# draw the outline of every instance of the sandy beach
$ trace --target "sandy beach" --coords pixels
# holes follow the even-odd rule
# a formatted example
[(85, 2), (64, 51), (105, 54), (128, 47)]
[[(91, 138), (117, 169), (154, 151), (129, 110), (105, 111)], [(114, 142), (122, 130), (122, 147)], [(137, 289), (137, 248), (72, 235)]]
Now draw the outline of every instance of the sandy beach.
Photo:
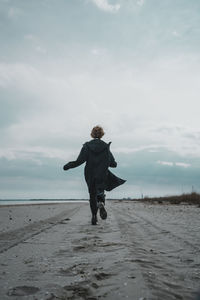
[(97, 226), (90, 226), (90, 213), (88, 203), (75, 203), (40, 205), (7, 206), (0, 209), (0, 299), (31, 299), (36, 300), (71, 299), (105, 299), (110, 300), (119, 299), (148, 300), (195, 299), (196, 294), (200, 287), (200, 235), (199, 231), (200, 219), (200, 208), (194, 205), (176, 205), (141, 203), (130, 201), (113, 201), (107, 201), (108, 219), (104, 221), (100, 219)]

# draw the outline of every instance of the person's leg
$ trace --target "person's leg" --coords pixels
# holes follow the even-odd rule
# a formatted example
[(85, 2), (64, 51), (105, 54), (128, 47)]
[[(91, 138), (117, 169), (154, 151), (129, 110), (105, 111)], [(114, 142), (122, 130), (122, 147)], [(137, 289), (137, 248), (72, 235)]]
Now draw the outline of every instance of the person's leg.
[(91, 221), (92, 225), (96, 225), (97, 221), (97, 213), (98, 209), (97, 202), (97, 198), (95, 186), (93, 186), (90, 190), (89, 192), (90, 196), (90, 207), (92, 215), (92, 219)]
[(107, 213), (105, 207), (105, 197), (104, 190), (100, 188), (98, 188), (97, 191), (97, 204), (99, 208), (100, 212), (100, 216), (102, 219), (106, 219), (107, 217)]
[(105, 195), (103, 190), (97, 190), (97, 201), (99, 202), (103, 202), (105, 206)]
[(97, 214), (98, 207), (97, 206), (97, 200), (96, 193), (94, 192), (90, 192), (90, 207), (92, 214)]

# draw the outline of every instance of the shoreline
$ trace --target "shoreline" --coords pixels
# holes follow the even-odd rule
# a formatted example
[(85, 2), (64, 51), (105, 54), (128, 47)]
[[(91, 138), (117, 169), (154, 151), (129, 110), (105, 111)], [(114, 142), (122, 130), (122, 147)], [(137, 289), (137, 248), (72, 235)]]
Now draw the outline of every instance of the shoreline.
[[(155, 205), (168, 206), (195, 206), (200, 209), (200, 201), (196, 202), (197, 201), (186, 202), (166, 201), (168, 200), (163, 201), (157, 200), (143, 200), (145, 199), (137, 200), (132, 200), (114, 199), (106, 199), (106, 201), (111, 202), (111, 201), (121, 203), (132, 203), (139, 204), (152, 205), (157, 206)], [(83, 203), (87, 204), (89, 203), (89, 199), (85, 199), (87, 200), (74, 200), (58, 201), (56, 202), (52, 201), (40, 202), (40, 201), (33, 203), (27, 201), (26, 203), (9, 203), (1, 204), (0, 202), (0, 208), (11, 207), (35, 206), (39, 206), (58, 205), (64, 205)]]
[[(200, 194), (199, 194), (195, 192), (191, 192), (193, 193), (186, 194), (176, 195), (157, 197), (148, 197), (148, 196), (141, 198), (118, 198), (120, 199), (112, 198), (106, 198), (107, 201), (115, 201), (127, 203), (132, 202), (138, 203), (157, 204), (166, 204), (170, 205), (178, 204), (176, 205), (182, 204), (187, 205), (199, 205), (200, 207)], [(36, 199), (29, 198), (31, 199), (0, 199), (0, 207), (4, 205), (15, 205), (44, 204), (65, 203), (75, 203), (88, 202), (90, 198), (84, 199), (77, 199), (73, 198), (65, 199), (45, 199), (40, 198)], [(25, 203), (22, 202), (27, 202)]]
[(6, 204), (0, 204), (0, 208), (3, 207), (10, 207), (27, 206), (44, 205), (55, 205), (64, 204), (83, 203), (87, 203), (88, 200), (82, 200), (78, 201), (76, 200), (74, 201), (69, 201), (55, 202), (51, 201), (53, 202), (39, 202), (38, 200), (38, 203), (18, 203), (14, 204), (16, 203)]

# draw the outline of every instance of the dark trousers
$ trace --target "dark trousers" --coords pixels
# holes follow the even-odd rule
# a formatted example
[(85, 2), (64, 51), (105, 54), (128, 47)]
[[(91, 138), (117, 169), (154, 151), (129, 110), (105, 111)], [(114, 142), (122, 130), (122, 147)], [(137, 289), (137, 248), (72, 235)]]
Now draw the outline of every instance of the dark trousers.
[(105, 197), (104, 190), (99, 186), (94, 183), (91, 187), (89, 192), (90, 196), (90, 208), (93, 215), (96, 215), (98, 210), (98, 202), (103, 202), (105, 205)]

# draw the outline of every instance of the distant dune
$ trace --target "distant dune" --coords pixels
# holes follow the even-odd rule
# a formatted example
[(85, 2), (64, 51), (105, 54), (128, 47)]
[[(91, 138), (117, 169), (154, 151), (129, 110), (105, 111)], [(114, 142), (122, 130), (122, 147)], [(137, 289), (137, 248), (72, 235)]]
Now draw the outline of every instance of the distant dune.
[(193, 193), (178, 195), (169, 196), (161, 197), (144, 197), (142, 200), (141, 198), (137, 199), (133, 199), (133, 200), (152, 203), (167, 204), (179, 204), (183, 203), (200, 205), (200, 194), (193, 192)]

